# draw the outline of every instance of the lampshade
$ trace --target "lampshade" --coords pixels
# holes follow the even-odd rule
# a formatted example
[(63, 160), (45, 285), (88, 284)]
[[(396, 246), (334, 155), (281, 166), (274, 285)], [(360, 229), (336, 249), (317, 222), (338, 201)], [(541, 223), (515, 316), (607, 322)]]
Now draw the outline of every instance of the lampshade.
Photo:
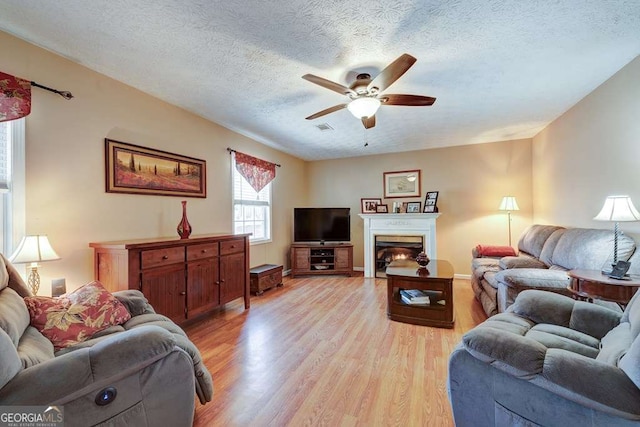
[(504, 196), (498, 209), (504, 211), (518, 211), (519, 209), (518, 205), (514, 196)]
[(377, 98), (371, 97), (361, 97), (355, 99), (348, 104), (347, 108), (357, 119), (364, 118), (372, 117), (380, 106), (380, 102)]
[(10, 261), (16, 264), (27, 263), (34, 263), (61, 259), (51, 246), (46, 235), (29, 235), (22, 238), (16, 250), (10, 257)]
[(640, 221), (640, 214), (634, 206), (629, 196), (625, 195), (620, 196), (608, 196), (606, 199), (603, 207), (596, 217), (592, 218), (595, 220), (602, 221), (626, 222), (633, 221)]

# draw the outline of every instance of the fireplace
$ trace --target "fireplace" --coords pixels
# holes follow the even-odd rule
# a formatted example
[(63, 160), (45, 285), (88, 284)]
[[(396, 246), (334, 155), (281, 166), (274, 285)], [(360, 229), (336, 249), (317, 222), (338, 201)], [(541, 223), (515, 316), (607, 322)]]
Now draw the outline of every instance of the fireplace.
[(388, 265), (393, 261), (401, 259), (408, 259), (415, 260), (417, 255), (423, 251), (423, 236), (408, 236), (386, 235), (375, 235), (375, 277), (379, 277), (386, 278), (385, 272)]
[(412, 213), (396, 214), (390, 213), (388, 214), (358, 214), (364, 220), (364, 276), (371, 278), (376, 277), (376, 236), (404, 236), (421, 237), (423, 249), (431, 259), (437, 259), (436, 246), (436, 219), (442, 214), (438, 213)]

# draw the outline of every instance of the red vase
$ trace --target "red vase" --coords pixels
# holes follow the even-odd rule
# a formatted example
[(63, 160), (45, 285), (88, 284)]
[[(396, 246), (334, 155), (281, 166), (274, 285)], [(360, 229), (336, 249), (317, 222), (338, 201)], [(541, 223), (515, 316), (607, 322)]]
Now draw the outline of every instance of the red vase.
[(182, 218), (177, 227), (177, 231), (181, 239), (188, 239), (192, 231), (192, 228), (187, 218), (186, 207), (186, 201), (182, 201), (182, 209), (183, 211)]

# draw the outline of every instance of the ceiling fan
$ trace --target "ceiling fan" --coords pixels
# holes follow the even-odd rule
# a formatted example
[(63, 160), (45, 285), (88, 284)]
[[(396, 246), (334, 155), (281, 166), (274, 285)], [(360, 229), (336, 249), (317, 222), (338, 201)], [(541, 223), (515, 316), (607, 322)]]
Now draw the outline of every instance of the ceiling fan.
[(310, 120), (347, 108), (355, 117), (360, 119), (366, 129), (374, 127), (376, 122), (375, 114), (381, 105), (402, 106), (431, 106), (437, 98), (417, 95), (399, 94), (381, 94), (400, 77), (416, 62), (416, 58), (408, 54), (403, 54), (384, 69), (373, 80), (368, 73), (358, 74), (355, 81), (348, 87), (311, 74), (305, 74), (302, 78), (323, 87), (347, 96), (350, 101), (333, 106), (309, 116), (305, 119)]

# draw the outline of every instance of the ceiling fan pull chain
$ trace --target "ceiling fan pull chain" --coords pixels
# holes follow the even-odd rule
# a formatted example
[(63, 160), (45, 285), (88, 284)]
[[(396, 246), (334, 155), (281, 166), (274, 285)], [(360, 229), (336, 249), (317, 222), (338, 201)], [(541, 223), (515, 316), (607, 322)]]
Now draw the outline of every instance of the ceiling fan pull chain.
[(369, 144), (367, 140), (367, 136), (366, 127), (364, 130), (363, 128), (364, 145), (364, 147), (367, 147)]

